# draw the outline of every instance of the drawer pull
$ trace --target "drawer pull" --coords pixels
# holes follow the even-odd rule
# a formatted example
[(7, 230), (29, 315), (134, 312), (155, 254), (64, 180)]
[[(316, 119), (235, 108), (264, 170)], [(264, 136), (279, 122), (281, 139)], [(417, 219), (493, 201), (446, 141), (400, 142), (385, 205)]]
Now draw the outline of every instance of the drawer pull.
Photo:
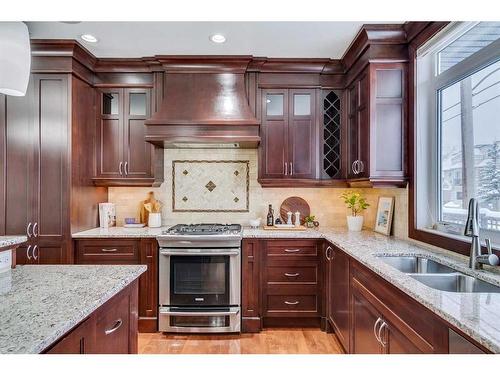
[(299, 252), (302, 250), (300, 249), (285, 249), (284, 251), (288, 253), (294, 253)]
[(285, 273), (284, 275), (288, 277), (296, 277), (300, 275), (300, 273)]
[(123, 323), (121, 319), (118, 319), (115, 323), (113, 327), (107, 330), (105, 330), (105, 334), (107, 335), (111, 334), (120, 328), (122, 324)]
[(100, 249), (104, 252), (115, 252), (119, 250), (116, 248), (108, 249), (104, 248)]
[(285, 304), (290, 305), (298, 305), (299, 303), (299, 301), (289, 302), (291, 301), (284, 301)]

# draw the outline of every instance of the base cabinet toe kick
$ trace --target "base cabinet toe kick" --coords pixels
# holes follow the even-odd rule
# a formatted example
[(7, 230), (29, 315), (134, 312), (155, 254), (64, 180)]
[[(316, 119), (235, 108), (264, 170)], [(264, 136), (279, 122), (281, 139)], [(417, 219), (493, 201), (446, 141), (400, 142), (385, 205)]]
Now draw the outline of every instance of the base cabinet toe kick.
[(491, 353), (486, 348), (453, 327), (437, 315), (334, 245), (322, 239), (271, 239), (249, 238), (242, 241), (242, 277), (241, 332), (259, 332), (266, 327), (318, 327), (335, 335), (338, 342), (345, 353), (360, 354), (402, 354)]

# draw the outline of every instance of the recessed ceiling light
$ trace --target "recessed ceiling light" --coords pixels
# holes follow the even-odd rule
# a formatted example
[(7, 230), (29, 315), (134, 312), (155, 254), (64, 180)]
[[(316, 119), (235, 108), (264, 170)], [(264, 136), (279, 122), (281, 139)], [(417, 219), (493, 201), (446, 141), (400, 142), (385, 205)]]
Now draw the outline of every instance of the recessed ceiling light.
[(210, 39), (212, 42), (220, 44), (220, 43), (224, 43), (226, 40), (225, 36), (221, 34), (215, 34), (210, 36)]
[(82, 39), (87, 42), (94, 43), (95, 43), (99, 40), (96, 37), (90, 34), (83, 34), (82, 36), (81, 34), (81, 39)]

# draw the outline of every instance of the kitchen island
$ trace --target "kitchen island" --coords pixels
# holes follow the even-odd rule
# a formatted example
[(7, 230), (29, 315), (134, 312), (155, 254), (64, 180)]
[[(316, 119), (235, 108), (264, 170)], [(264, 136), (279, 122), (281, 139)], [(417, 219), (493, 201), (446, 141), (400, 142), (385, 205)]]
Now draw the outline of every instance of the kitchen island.
[[(127, 352), (137, 352), (137, 279), (146, 270), (146, 266), (140, 265), (107, 266), (101, 265), (42, 265), (32, 266), (18, 266), (11, 271), (0, 274), (0, 353), (15, 353), (30, 354), (48, 352), (68, 352), (57, 346), (79, 328), (83, 324), (87, 324), (87, 346), (84, 352), (93, 353), (103, 352), (103, 344), (98, 340), (101, 326), (104, 332), (113, 333), (127, 340), (125, 348)], [(107, 304), (116, 313), (122, 314), (125, 318), (111, 316)], [(77, 348), (83, 349), (83, 342), (77, 342)]]

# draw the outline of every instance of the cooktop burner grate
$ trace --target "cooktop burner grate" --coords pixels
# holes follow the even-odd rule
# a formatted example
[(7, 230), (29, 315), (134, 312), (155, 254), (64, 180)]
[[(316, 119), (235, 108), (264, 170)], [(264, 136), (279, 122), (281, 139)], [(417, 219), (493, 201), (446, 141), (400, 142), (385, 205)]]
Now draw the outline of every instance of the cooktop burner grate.
[(241, 225), (237, 224), (179, 224), (169, 228), (166, 232), (166, 234), (191, 235), (212, 235), (230, 233), (237, 233), (241, 232)]

